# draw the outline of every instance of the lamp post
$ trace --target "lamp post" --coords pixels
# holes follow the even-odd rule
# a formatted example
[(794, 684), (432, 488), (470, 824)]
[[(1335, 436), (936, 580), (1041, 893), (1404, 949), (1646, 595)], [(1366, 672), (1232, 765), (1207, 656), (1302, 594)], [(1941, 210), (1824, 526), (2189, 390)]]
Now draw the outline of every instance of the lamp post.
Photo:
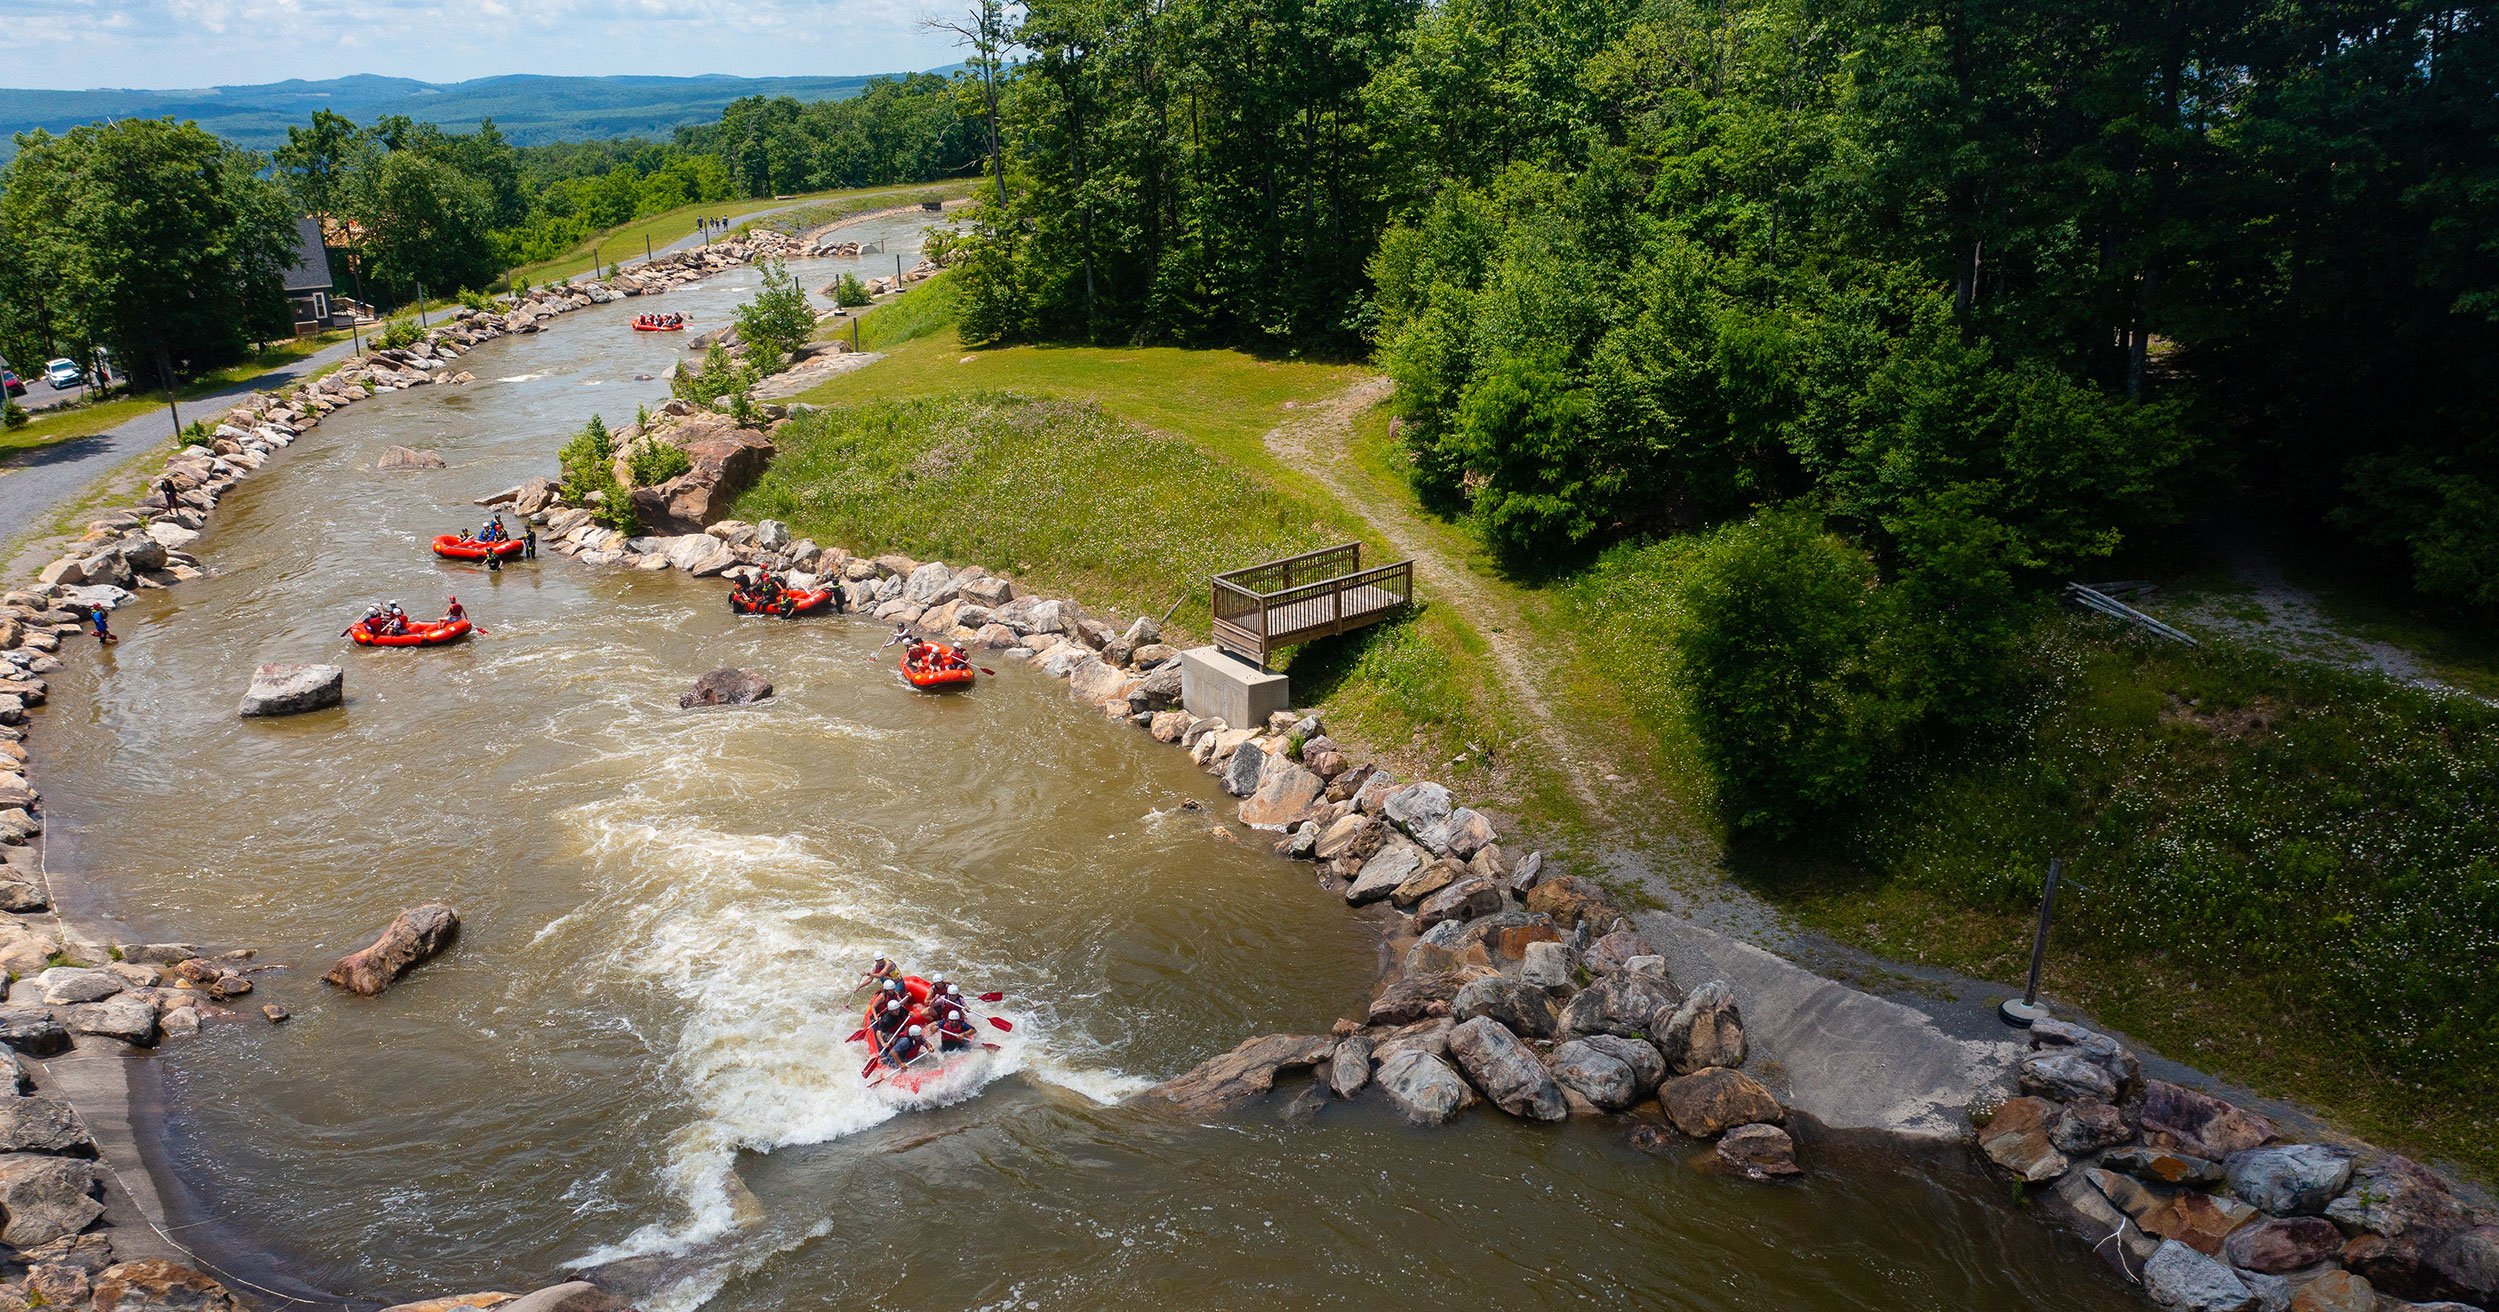
[(2023, 998), (2005, 1000), (1999, 1007), (2000, 1018), (2009, 1025), (2026, 1028), (2051, 1015), (2049, 1009), (2037, 1000), (2049, 933), (2062, 874), (2062, 858), (2051, 858), (2046, 875)]

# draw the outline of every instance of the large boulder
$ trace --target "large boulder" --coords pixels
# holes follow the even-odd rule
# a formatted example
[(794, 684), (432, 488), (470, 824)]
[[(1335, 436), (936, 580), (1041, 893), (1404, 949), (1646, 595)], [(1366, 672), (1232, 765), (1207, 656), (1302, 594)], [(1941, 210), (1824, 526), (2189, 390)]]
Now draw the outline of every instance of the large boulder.
[(759, 432), (739, 427), (726, 417), (696, 411), (657, 435), (684, 450), (692, 463), (689, 471), (654, 487), (633, 488), (631, 499), (638, 522), (649, 532), (667, 534), (695, 533), (727, 517), (730, 504), (760, 476), (775, 452), (772, 443)]
[(2268, 1142), (2278, 1133), (2272, 1121), (2259, 1114), (2246, 1111), (2224, 1100), (2167, 1081), (2145, 1080), (2143, 1099), (2139, 1111), (2143, 1136), (2148, 1146), (2176, 1149), (2193, 1156), (2217, 1161)]
[(1605, 1053), (1624, 1063), (1633, 1073), (1636, 1097), (1643, 1098), (1653, 1095), (1667, 1075), (1667, 1068), (1662, 1055), (1654, 1045), (1645, 1040), (1608, 1034), (1594, 1034), (1570, 1041)]
[(1345, 899), (1350, 904), (1361, 905), (1388, 898), (1408, 879), (1420, 871), (1428, 857), (1418, 846), (1400, 838), (1384, 845), (1363, 864), (1357, 876), (1345, 892)]
[(1442, 1057), (1419, 1047), (1404, 1047), (1383, 1057), (1372, 1080), (1411, 1120), (1435, 1124), (1447, 1121), (1475, 1100), (1472, 1088)]
[(1451, 796), (1445, 787), (1437, 783), (1426, 781), (1413, 784), (1385, 796), (1381, 803), (1381, 814), (1410, 836), (1419, 837), (1429, 832), (1448, 818), (1453, 808)]
[(2269, 1218), (2233, 1232), (2224, 1243), (2224, 1252), (2231, 1264), (2244, 1270), (2278, 1275), (2315, 1266), (2337, 1255), (2343, 1243), (2343, 1235), (2330, 1221), (2313, 1217)]
[(334, 665), (306, 663), (269, 663), (258, 666), (240, 703), (239, 713), (246, 717), (285, 716), (343, 705), (343, 669)]
[(1651, 1033), (1661, 1012), (1670, 1017), (1685, 998), (1664, 976), (1638, 971), (1624, 971), (1604, 976), (1571, 998), (1561, 1020), (1566, 1038), (1602, 1033), (1641, 1038)]
[[(1267, 755), (1255, 741), (1244, 741), (1234, 750), (1219, 779), (1224, 791), (1234, 797), (1248, 797), (1256, 791), (1265, 773)], [(1088, 654), (1085, 659), (1098, 662), (1098, 658)]]
[(153, 1001), (145, 997), (124, 993), (99, 1002), (73, 1005), (59, 1009), (64, 1024), (71, 1033), (104, 1037), (139, 1046), (152, 1045), (158, 1036), (158, 1011)]
[(1785, 1114), (1773, 1094), (1757, 1081), (1740, 1072), (1724, 1068), (1713, 1068), (1667, 1080), (1658, 1091), (1662, 1106), (1678, 1130), (1693, 1137), (1711, 1137), (1737, 1125), (1780, 1122)]
[(2026, 1054), (2017, 1065), (2018, 1083), (2023, 1091), (2062, 1102), (2088, 1099), (2112, 1103), (2119, 1096), (2119, 1085), (2105, 1066), (2088, 1054), (2072, 1048), (2051, 1048)]
[(2318, 1144), (2294, 1144), (2249, 1150), (2231, 1157), (2226, 1164), (2231, 1191), (2250, 1204), (2276, 1216), (2319, 1215), (2342, 1193), (2353, 1172), (2353, 1155), (2345, 1150)]
[(1542, 879), (1524, 894), (1524, 904), (1529, 910), (1550, 916), (1555, 924), (1566, 930), (1587, 922), (1595, 929), (1603, 929), (1620, 914), (1603, 889), (1591, 881), (1579, 876), (1547, 877)]
[(1353, 1035), (1340, 1040), (1332, 1053), (1328, 1069), (1328, 1080), (1332, 1093), (1341, 1098), (1355, 1097), (1370, 1081), (1373, 1050), (1372, 1040), (1360, 1035)]
[(1492, 914), (1502, 909), (1506, 901), (1503, 891), (1496, 881), (1480, 877), (1469, 877), (1451, 882), (1421, 900), (1415, 910), (1415, 924), (1418, 930), (1426, 931), (1445, 921), (1464, 921)]
[(88, 1157), (96, 1155), (96, 1146), (74, 1109), (67, 1103), (44, 1097), (0, 1097), (0, 1153), (34, 1153)]
[(128, 988), (127, 982), (108, 970), (63, 966), (46, 969), (35, 979), (44, 1005), (51, 1006), (99, 1002)]
[(2227, 1266), (2175, 1240), (2163, 1242), (2144, 1266), (2141, 1278), (2147, 1293), (2160, 1305), (2175, 1312), (2248, 1312), (2256, 1303), (2254, 1292)]
[(2054, 1146), (2049, 1130), (2055, 1107), (2036, 1097), (2019, 1097), (2007, 1100), (1977, 1131), (1981, 1151), (1991, 1160), (2024, 1181), (2035, 1183), (2062, 1176), (2070, 1166), (2070, 1160)]
[(390, 445), (377, 462), (377, 468), (384, 471), (395, 470), (439, 469), (446, 467), (446, 462), (439, 451), (415, 449), (400, 445)]
[(775, 691), (772, 683), (760, 675), (732, 667), (723, 667), (701, 676), (679, 699), (680, 708), (746, 705), (771, 697)]
[(1632, 1106), (1641, 1097), (1637, 1071), (1614, 1054), (1583, 1039), (1558, 1044), (1548, 1056), (1548, 1070), (1556, 1083), (1574, 1092), (1602, 1110), (1618, 1111)]
[(0, 1045), (38, 1057), (49, 1056), (68, 1049), (71, 1041), (66, 1029), (52, 1012), (42, 1007), (0, 1007)]
[[(1741, 1015), (1729, 984), (1714, 979), (1700, 985), (1657, 1024), (1652, 1032), (1672, 1074), (1683, 1075), (1709, 1067), (1742, 1067), (1747, 1057), (1746, 1037)], [(1637, 978), (1627, 971), (1615, 977)]]
[(2445, 1180), (2407, 1157), (2390, 1154), (2358, 1167), (2345, 1193), (2327, 1206), (2325, 1215), (2348, 1230), (2390, 1237), (2418, 1231), (2450, 1232), (2464, 1230), (2472, 1224), (2470, 1211)]
[(1722, 1136), (1715, 1149), (1716, 1160), (1734, 1174), (1750, 1180), (1769, 1180), (1800, 1175), (1801, 1169), (1796, 1162), (1794, 1141), (1786, 1130), (1774, 1125), (1756, 1123), (1734, 1127)]
[(1422, 975), (1407, 975), (1390, 984), (1371, 1004), (1367, 1012), (1367, 1022), (1377, 1025), (1404, 1025), (1450, 1015), (1454, 999), (1463, 982), (1453, 973), (1436, 972)]
[(1245, 1041), (1234, 1049), (1156, 1087), (1153, 1091), (1184, 1110), (1204, 1113), (1251, 1100), (1270, 1091), (1280, 1070), (1307, 1069), (1331, 1060), (1337, 1041), (1326, 1035), (1268, 1035)]
[(1449, 1051), (1471, 1082), (1504, 1111), (1522, 1118), (1551, 1121), (1567, 1116), (1567, 1107), (1561, 1091), (1531, 1048), (1503, 1024), (1486, 1015), (1455, 1025), (1448, 1037)]
[(1253, 792), (1239, 806), (1239, 817), (1243, 823), (1255, 828), (1279, 830), (1302, 819), (1324, 791), (1324, 781), (1308, 769), (1277, 757), (1269, 762)]
[(0, 1242), (22, 1250), (79, 1232), (102, 1215), (103, 1207), (94, 1196), (97, 1186), (94, 1167), (84, 1160), (36, 1154), (0, 1154)]
[(456, 911), (446, 903), (428, 903), (399, 913), (373, 943), (340, 959), (323, 977), (326, 982), (366, 997), (380, 994), (404, 973), (443, 951), (455, 937), (459, 923)]
[(1450, 1003), (1449, 1014), (1461, 1022), (1488, 1017), (1515, 1032), (1539, 1039), (1554, 1038), (1560, 1021), (1554, 1003), (1545, 992), (1509, 975), (1496, 974), (1475, 978), (1459, 988)]

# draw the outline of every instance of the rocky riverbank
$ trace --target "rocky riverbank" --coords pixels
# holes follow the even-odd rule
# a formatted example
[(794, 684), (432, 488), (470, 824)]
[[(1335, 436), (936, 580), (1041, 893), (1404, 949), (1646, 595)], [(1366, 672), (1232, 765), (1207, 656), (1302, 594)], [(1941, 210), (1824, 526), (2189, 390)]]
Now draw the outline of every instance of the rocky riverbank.
[[(1180, 656), (1150, 618), (1105, 623), (1072, 599), (1035, 595), (985, 569), (821, 546), (772, 521), (751, 525), (717, 518), (769, 459), (778, 416), (731, 435), (690, 407), (661, 417), (633, 439), (719, 446), (681, 488), (636, 491), (667, 503), (669, 532), (629, 537), (598, 526), (543, 478), (489, 498), (544, 523), (557, 551), (597, 564), (742, 579), (767, 566), (795, 587), (834, 586), (846, 610), (1043, 670), (1095, 711), (1183, 749), (1234, 798), (1241, 823), (1276, 834), (1277, 852), (1309, 863), (1317, 890), (1384, 919), (1395, 963), (1361, 1016), (1340, 1019), (1329, 1033), (1258, 1036), (1143, 1095), (1191, 1115), (1272, 1096), (1285, 1073), (1310, 1071), (1301, 1101), (1380, 1097), (1417, 1122), (1442, 1123), (1479, 1104), (1528, 1120), (1619, 1115), (1635, 1144), (1655, 1153), (1688, 1146), (1709, 1168), (1757, 1181), (1802, 1175), (1783, 1102), (1781, 1063), (1750, 1041), (1741, 998), (1723, 979), (1680, 980), (1603, 887), (1531, 851), (1516, 852), (1494, 822), (1434, 781), (1400, 781), (1330, 736), (1320, 711), (1283, 712), (1263, 725), (1232, 726), (1182, 710)], [(2419, 1164), (2357, 1144), (2287, 1144), (2274, 1122), (2194, 1089), (2141, 1077), (2139, 1063), (2109, 1036), (2050, 1021), (1996, 1091), (1975, 1090), (1967, 1141), (1990, 1168), (2009, 1172), (2166, 1307), (2209, 1312), (2470, 1312), (2499, 1302), (2499, 1221)]]
[[(544, 288), (504, 298), (492, 309), (458, 308), (406, 346), (371, 349), (326, 375), (280, 392), (257, 393), (210, 422), (204, 440), (176, 452), (134, 505), (98, 514), (29, 584), (0, 597), (0, 963), (10, 981), (0, 1012), (0, 1305), (130, 1311), (240, 1308), (242, 1303), (212, 1277), (161, 1258), (180, 1249), (156, 1234), (124, 1235), (107, 1225), (111, 1174), (77, 1109), (53, 1088), (52, 1059), (121, 1055), (243, 1016), (256, 965), (251, 949), (207, 953), (179, 943), (99, 942), (53, 914), (52, 882), (73, 876), (47, 868), (41, 800), (29, 777), (29, 732), (66, 647), (82, 644), (86, 614), (119, 609), (141, 593), (201, 577), (209, 567), (190, 551), (224, 495), (337, 412), (383, 392), (474, 381), (455, 364), (468, 350), (501, 337), (539, 332), (563, 314), (626, 297), (654, 295), (753, 260), (801, 253), (794, 238), (766, 233), (656, 260), (608, 282)], [(449, 908), (419, 908), (408, 915), (410, 947), (393, 946), (396, 923), (359, 966), (341, 962), (342, 987), (368, 993), (448, 940)], [(622, 1305), (587, 1286), (570, 1285), (536, 1295), (471, 1295), (441, 1305), (594, 1312)], [(287, 1018), (282, 1008), (261, 1008), (270, 1023)]]

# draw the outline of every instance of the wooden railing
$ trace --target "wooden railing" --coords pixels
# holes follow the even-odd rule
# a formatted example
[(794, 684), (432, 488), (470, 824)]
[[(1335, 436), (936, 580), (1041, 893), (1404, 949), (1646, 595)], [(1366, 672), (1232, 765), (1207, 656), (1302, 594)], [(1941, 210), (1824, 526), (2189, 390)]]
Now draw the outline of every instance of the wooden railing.
[(1413, 569), (1411, 560), (1361, 569), (1359, 543), (1349, 543), (1218, 575), (1212, 581), (1213, 636), (1218, 647), (1265, 666), (1271, 655), (1285, 646), (1355, 629), (1379, 621), (1413, 600)]

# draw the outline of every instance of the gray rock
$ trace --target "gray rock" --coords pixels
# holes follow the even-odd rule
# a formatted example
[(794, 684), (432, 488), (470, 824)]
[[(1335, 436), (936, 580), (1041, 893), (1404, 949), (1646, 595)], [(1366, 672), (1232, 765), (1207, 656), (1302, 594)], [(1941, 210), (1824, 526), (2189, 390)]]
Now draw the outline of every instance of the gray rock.
[(1364, 779), (1363, 783), (1355, 790), (1350, 799), (1359, 810), (1368, 815), (1383, 816), (1387, 800), (1399, 792), (1400, 787), (1392, 774), (1384, 770), (1373, 770)]
[(1513, 866), (1507, 881), (1508, 890), (1514, 897), (1523, 898), (1541, 882), (1544, 876), (1544, 859), (1541, 850), (1528, 853)]
[(45, 1097), (0, 1098), (0, 1153), (39, 1153), (88, 1157), (96, 1155), (94, 1142), (73, 1108), (68, 1103)]
[(1374, 1076), (1374, 1082), (1414, 1121), (1434, 1124), (1446, 1122), (1475, 1100), (1470, 1085), (1441, 1057), (1418, 1047), (1406, 1047), (1383, 1057)]
[(680, 708), (746, 705), (771, 697), (775, 686), (761, 675), (732, 667), (723, 667), (702, 675), (679, 699)]
[(1760, 1181), (1800, 1175), (1802, 1170), (1795, 1161), (1793, 1140), (1785, 1130), (1777, 1126), (1757, 1123), (1734, 1127), (1726, 1132), (1714, 1149), (1717, 1161), (1734, 1173), (1746, 1179)]
[(1462, 807), (1455, 810), (1447, 817), (1418, 835), (1418, 841), (1436, 853), (1463, 862), (1494, 842), (1495, 835), (1489, 819), (1472, 810)]
[(1568, 993), (1574, 986), (1571, 955), (1567, 946), (1557, 942), (1535, 942), (1526, 945), (1519, 972), (1520, 981), (1551, 994)]
[(1605, 1053), (1624, 1063), (1633, 1073), (1636, 1098), (1644, 1098), (1654, 1093), (1667, 1075), (1667, 1068), (1663, 1057), (1656, 1047), (1644, 1040), (1608, 1034), (1595, 1034), (1571, 1041)]
[(1585, 963), (1592, 972), (1599, 974), (1611, 973), (1624, 968), (1625, 963), (1635, 957), (1656, 955), (1656, 950), (1642, 934), (1632, 929), (1619, 929), (1601, 936), (1589, 945), (1585, 955)]
[(1486, 1015), (1457, 1024), (1449, 1034), (1449, 1051), (1471, 1082), (1498, 1106), (1512, 1115), (1534, 1120), (1560, 1120), (1568, 1114), (1562, 1092), (1537, 1057), (1536, 1053), (1507, 1027)]
[(1405, 976), (1390, 984), (1370, 1005), (1366, 1018), (1373, 1024), (1403, 1025), (1449, 1015), (1454, 998), (1462, 983), (1454, 973), (1437, 972), (1429, 974)]
[(0, 1157), (0, 1242), (22, 1250), (80, 1232), (99, 1217), (104, 1209), (94, 1197), (97, 1182), (92, 1164), (82, 1160), (52, 1156), (13, 1154)]
[(1693, 1137), (1709, 1137), (1739, 1125), (1779, 1122), (1785, 1114), (1773, 1094), (1757, 1081), (1739, 1071), (1716, 1067), (1667, 1080), (1658, 1091), (1661, 1105), (1678, 1130)]
[(2250, 1150), (2231, 1157), (2225, 1165), (2230, 1188), (2239, 1198), (2275, 1216), (2320, 1215), (2343, 1190), (2353, 1174), (2353, 1156), (2348, 1151), (2319, 1144), (2294, 1144)]
[(1548, 1071), (1556, 1083), (1575, 1092), (1604, 1111), (1620, 1111), (1638, 1101), (1637, 1075), (1630, 1066), (1611, 1053), (1584, 1040), (1574, 1040), (1557, 1045), (1548, 1057)]
[(1657, 1024), (1653, 1034), (1672, 1074), (1683, 1075), (1709, 1067), (1742, 1067), (1747, 1057), (1746, 1032), (1731, 988), (1725, 981), (1713, 980), (1700, 985)]
[(2465, 1230), (2472, 1225), (2470, 1212), (2445, 1180), (2407, 1157), (2390, 1153), (2357, 1169), (2347, 1192), (2327, 1206), (2325, 1215), (2346, 1229), (2390, 1237), (2414, 1230), (2448, 1232)]
[(43, 1003), (50, 1006), (99, 1002), (125, 990), (126, 982), (106, 970), (75, 967), (51, 967), (36, 977)]
[(152, 1001), (132, 994), (120, 994), (100, 1002), (70, 1006), (62, 1009), (63, 1022), (72, 1033), (94, 1035), (114, 1039), (137, 1046), (151, 1046), (157, 1039), (157, 1010)]
[(335, 665), (300, 663), (268, 663), (257, 667), (238, 710), (245, 717), (283, 716), (343, 705), (343, 670)]
[(1332, 1055), (1327, 1075), (1330, 1090), (1340, 1098), (1354, 1098), (1370, 1081), (1373, 1047), (1371, 1039), (1355, 1034), (1339, 1041)]
[(38, 1057), (49, 1056), (68, 1049), (70, 1042), (66, 1029), (50, 1011), (40, 1007), (16, 1007), (0, 1006), (0, 1043), (12, 1049)]
[(1358, 875), (1346, 892), (1346, 902), (1361, 905), (1387, 898), (1407, 879), (1419, 872), (1427, 858), (1420, 848), (1401, 838), (1385, 845), (1363, 864)]
[(1236, 750), (1221, 775), (1221, 786), (1227, 794), (1236, 797), (1247, 797), (1256, 791), (1265, 770), (1266, 754), (1255, 742), (1244, 742)]
[(2082, 1100), (2061, 1107), (2050, 1120), (2049, 1130), (2051, 1141), (2059, 1151), (2072, 1155), (2086, 1155), (2127, 1142), (2134, 1137), (2134, 1131), (2117, 1108), (2105, 1102)]
[(776, 551), (791, 545), (792, 537), (785, 522), (773, 519), (763, 519), (756, 524), (757, 545), (766, 550)]
[(1450, 1014), (1461, 1023), (1483, 1017), (1493, 1019), (1513, 1032), (1545, 1040), (1555, 1036), (1559, 1019), (1552, 999), (1542, 991), (1508, 975), (1481, 976), (1462, 985), (1450, 1003)]
[(952, 584), (954, 572), (941, 562), (929, 562), (910, 572), (905, 582), (903, 595), (905, 599), (924, 606), (933, 606), (946, 599), (954, 590)]
[(1452, 810), (1452, 800), (1446, 788), (1437, 783), (1426, 781), (1414, 784), (1389, 794), (1382, 801), (1382, 815), (1409, 835), (1419, 837), (1447, 820)]
[(2050, 1048), (2026, 1054), (2020, 1061), (2017, 1070), (2019, 1085), (2023, 1091), (2064, 1102), (2086, 1099), (2103, 1102), (2115, 1102), (2119, 1092), (2118, 1083), (2103, 1065), (2084, 1052), (2071, 1048)]
[(1631, 1037), (1647, 1037), (1660, 1014), (1670, 1016), (1685, 999), (1671, 983), (1655, 975), (1625, 971), (1602, 977), (1571, 999), (1561, 1019), (1565, 1038), (1605, 1033)]
[(400, 445), (392, 445), (387, 447), (377, 463), (377, 469), (386, 470), (440, 469), (446, 467), (446, 462), (439, 451), (415, 449)]
[(2176, 1240), (2165, 1240), (2146, 1264), (2141, 1276), (2145, 1289), (2158, 1304), (2175, 1312), (2246, 1312), (2255, 1306), (2255, 1294), (2225, 1265)]
[(1418, 928), (1426, 930), (1445, 921), (1464, 921), (1491, 914), (1505, 906), (1504, 892), (1494, 881), (1478, 877), (1469, 877), (1450, 883), (1423, 899), (1416, 909), (1415, 922)]

